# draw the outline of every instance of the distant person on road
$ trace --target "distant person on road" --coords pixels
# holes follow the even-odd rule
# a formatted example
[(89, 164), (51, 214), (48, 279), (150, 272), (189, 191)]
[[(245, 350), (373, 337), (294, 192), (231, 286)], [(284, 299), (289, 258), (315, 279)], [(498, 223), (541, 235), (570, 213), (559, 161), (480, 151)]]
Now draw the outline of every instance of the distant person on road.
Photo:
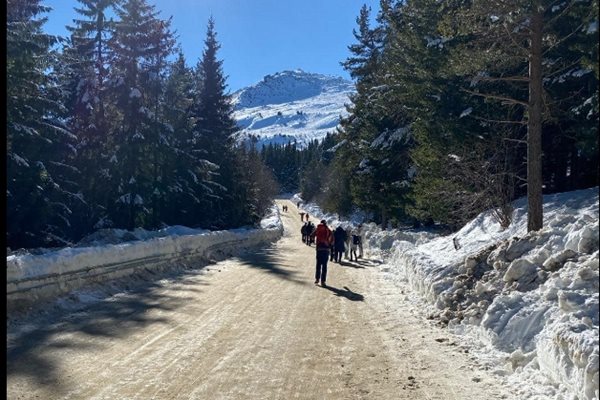
[(306, 213), (306, 219), (307, 223), (309, 220), (309, 215), (310, 214)]
[(350, 252), (352, 241), (353, 230), (351, 225), (348, 225), (345, 231), (346, 231), (345, 250), (345, 259), (348, 260)]
[(334, 261), (341, 264), (342, 259), (342, 255), (345, 251), (345, 247), (346, 237), (347, 236), (346, 232), (341, 225), (336, 228), (334, 232)]
[(297, 207), (300, 208), (301, 202), (297, 202)]
[(322, 288), (326, 286), (327, 270), (327, 265), (329, 257), (329, 253), (333, 239), (332, 231), (327, 226), (326, 220), (322, 220), (320, 224), (316, 228), (314, 235), (316, 242), (316, 259), (315, 284), (321, 283)]
[(361, 238), (357, 233), (359, 232), (355, 231), (352, 235), (351, 243), (350, 248), (350, 261), (353, 261), (353, 255), (354, 257), (354, 261), (358, 261), (357, 251)]
[(308, 222), (307, 223), (307, 245), (309, 245), (310, 246), (313, 242), (314, 244), (314, 236), (313, 234), (316, 228), (315, 228), (314, 224), (310, 221)]
[(332, 233), (332, 240), (330, 244), (330, 256), (329, 261), (333, 262), (334, 260), (334, 256), (335, 252), (334, 250), (335, 242), (335, 238), (333, 235), (333, 231)]
[(359, 240), (358, 245), (359, 255), (358, 253), (359, 258), (363, 258), (363, 244), (364, 228), (362, 224), (359, 224), (358, 226), (357, 235), (359, 236)]
[(308, 244), (308, 237), (309, 233), (308, 230), (309, 228), (307, 223), (305, 223), (301, 228), (301, 230), (302, 242)]
[(304, 217), (305, 213), (303, 212), (298, 213), (300, 214), (301, 218), (301, 222), (302, 222), (304, 221)]

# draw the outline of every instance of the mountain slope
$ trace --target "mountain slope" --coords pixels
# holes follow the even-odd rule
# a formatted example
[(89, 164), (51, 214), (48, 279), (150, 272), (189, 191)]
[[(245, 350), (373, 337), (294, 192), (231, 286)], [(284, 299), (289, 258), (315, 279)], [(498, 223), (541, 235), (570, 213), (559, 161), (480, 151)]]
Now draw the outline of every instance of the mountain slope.
[(314, 139), (320, 140), (329, 132), (333, 134), (341, 116), (347, 114), (344, 105), (350, 102), (349, 97), (355, 90), (353, 83), (342, 78), (294, 70), (296, 71), (285, 71), (266, 76), (257, 84), (237, 91), (232, 96), (235, 107), (234, 117), (241, 129), (238, 140), (244, 141), (253, 136), (257, 138), (257, 146), (270, 143), (286, 143), (296, 141), (301, 148)]

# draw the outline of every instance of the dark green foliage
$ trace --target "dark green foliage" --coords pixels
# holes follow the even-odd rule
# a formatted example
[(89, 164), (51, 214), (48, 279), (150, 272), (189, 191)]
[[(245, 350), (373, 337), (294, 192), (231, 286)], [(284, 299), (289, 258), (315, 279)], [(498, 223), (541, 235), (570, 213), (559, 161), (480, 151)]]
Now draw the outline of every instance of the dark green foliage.
[(10, 0), (7, 5), (7, 110), (7, 244), (12, 247), (23, 246), (60, 245), (68, 242), (71, 224), (71, 207), (79, 201), (77, 184), (72, 180), (77, 171), (71, 164), (74, 153), (74, 137), (62, 121), (65, 110), (60, 101), (60, 86), (53, 68), (56, 64), (56, 55), (51, 49), (57, 38), (44, 34), (41, 30), (46, 18), (40, 17), (48, 10), (37, 1)]
[[(278, 186), (257, 152), (237, 148), (232, 139), (237, 130), (221, 65), (217, 57), (218, 44), (213, 19), (209, 21), (204, 52), (196, 70), (188, 68), (182, 55), (170, 62), (176, 44), (169, 20), (159, 19), (159, 13), (144, 0), (79, 0), (78, 17), (69, 29), (71, 36), (63, 41), (62, 54), (50, 50), (57, 39), (44, 34), (41, 29), (45, 20), (38, 17), (47, 10), (35, 1), (11, 1), (9, 5), (7, 76), (9, 82), (7, 110), (8, 181), (7, 235), (10, 247), (54, 246), (69, 244), (101, 227), (157, 229), (169, 224), (221, 229), (256, 223), (271, 205)], [(111, 8), (118, 18), (114, 21), (105, 18)]]
[(78, 206), (73, 216), (73, 235), (79, 237), (94, 230), (94, 225), (106, 216), (110, 183), (108, 176), (109, 160), (107, 156), (110, 145), (109, 132), (114, 130), (114, 119), (110, 117), (115, 111), (107, 92), (107, 84), (109, 60), (110, 56), (108, 42), (114, 29), (114, 22), (106, 17), (107, 13), (120, 2), (116, 0), (78, 0), (80, 4), (76, 9), (80, 17), (72, 21), (75, 25), (67, 27), (71, 34), (70, 38), (64, 43), (58, 68), (63, 88), (62, 101), (68, 111), (66, 118), (70, 129), (77, 138), (74, 164), (79, 172), (77, 179), (84, 203)]
[[(409, 2), (382, 0), (375, 26), (369, 27), (369, 8), (363, 7), (357, 20), (356, 43), (349, 46), (350, 56), (342, 64), (355, 80), (357, 90), (348, 109), (350, 115), (342, 119), (334, 159), (327, 173), (334, 178), (320, 186), (326, 190), (321, 203), (335, 211), (348, 210), (348, 203), (370, 213), (376, 222), (398, 224), (434, 221), (456, 228), (485, 209), (492, 209), (503, 226), (510, 224), (510, 201), (525, 194), (528, 164), (526, 140), (532, 126), (530, 117), (532, 100), (529, 84), (530, 18), (538, 9), (530, 2), (503, 1), (487, 2), (417, 0)], [(543, 16), (541, 133), (543, 152), (541, 182), (545, 193), (578, 189), (598, 185), (598, 80), (597, 1), (565, 2), (539, 1)], [(335, 202), (336, 195), (345, 191), (350, 201)], [(308, 193), (312, 195), (315, 190), (307, 184)]]
[(240, 225), (247, 214), (243, 193), (244, 189), (240, 183), (241, 166), (234, 150), (234, 136), (238, 129), (233, 116), (233, 108), (229, 95), (225, 93), (226, 87), (225, 78), (222, 68), (222, 61), (217, 59), (217, 53), (220, 47), (217, 41), (213, 17), (208, 22), (204, 51), (195, 71), (196, 80), (195, 85), (195, 98), (192, 108), (192, 115), (194, 119), (192, 143), (191, 148), (194, 153), (204, 158), (211, 164), (218, 167), (209, 172), (213, 176), (196, 196), (208, 199), (203, 207), (197, 208), (194, 217), (200, 224), (212, 228), (222, 229)]

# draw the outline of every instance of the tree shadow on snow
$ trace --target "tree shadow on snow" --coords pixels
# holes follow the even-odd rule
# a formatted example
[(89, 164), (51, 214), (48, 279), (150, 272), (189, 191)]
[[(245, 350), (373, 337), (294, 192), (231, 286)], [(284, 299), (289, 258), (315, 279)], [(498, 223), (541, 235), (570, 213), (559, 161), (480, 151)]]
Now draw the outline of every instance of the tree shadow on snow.
[[(282, 279), (288, 280), (302, 285), (306, 285), (306, 281), (296, 278), (297, 272), (292, 269), (296, 266), (292, 265), (286, 264), (287, 261), (285, 257), (280, 254), (281, 250), (271, 246), (270, 247), (253, 252), (249, 252), (236, 258), (244, 265), (253, 268), (257, 268)], [(285, 268), (286, 266), (290, 269)]]
[[(137, 330), (152, 324), (169, 324), (169, 318), (150, 316), (153, 310), (172, 310), (185, 306), (189, 306), (191, 297), (169, 294), (159, 280), (167, 277), (170, 281), (198, 274), (191, 270), (165, 274), (157, 274), (152, 281), (131, 279), (113, 281), (113, 287), (102, 283), (99, 290), (92, 289), (97, 297), (92, 303), (80, 303), (68, 295), (38, 307), (31, 313), (26, 315), (15, 325), (7, 327), (7, 353), (6, 357), (7, 377), (25, 376), (37, 382), (40, 387), (44, 387), (58, 396), (65, 395), (78, 383), (72, 381), (61, 371), (55, 356), (64, 350), (75, 349), (101, 350), (107, 341), (94, 342), (93, 337), (100, 338), (117, 339), (126, 337)], [(72, 304), (66, 307), (60, 306), (60, 301)], [(172, 293), (182, 293), (180, 288)], [(85, 287), (79, 291), (84, 292)]]
[(327, 286), (323, 287), (323, 288), (331, 291), (337, 296), (344, 297), (352, 301), (364, 301), (364, 296), (351, 290), (346, 286), (344, 286), (344, 290), (327, 285)]
[(339, 265), (345, 267), (350, 267), (359, 269), (363, 269), (366, 267), (355, 261), (343, 260), (345, 261), (340, 262)]

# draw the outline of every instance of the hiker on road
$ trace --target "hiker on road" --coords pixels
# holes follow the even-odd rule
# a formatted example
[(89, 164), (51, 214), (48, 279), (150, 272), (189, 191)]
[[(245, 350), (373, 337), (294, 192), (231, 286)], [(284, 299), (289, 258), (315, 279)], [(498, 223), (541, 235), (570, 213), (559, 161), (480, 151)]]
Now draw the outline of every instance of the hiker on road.
[(351, 248), (353, 232), (352, 227), (351, 225), (348, 225), (346, 229), (345, 251), (345, 259), (347, 260), (349, 259), (349, 255)]
[(346, 232), (341, 225), (336, 228), (334, 232), (334, 261), (341, 264), (342, 258), (342, 253), (345, 253)]
[(302, 243), (308, 244), (308, 238), (309, 234), (308, 230), (309, 228), (307, 223), (305, 223), (301, 228)]
[(301, 212), (299, 213), (301, 218), (301, 222), (305, 221), (304, 220), (304, 217), (305, 213), (303, 212)]
[(316, 259), (315, 284), (321, 283), (322, 288), (326, 286), (327, 270), (327, 266), (331, 245), (333, 241), (333, 235), (330, 229), (329, 229), (325, 220), (321, 220), (321, 223), (316, 228), (314, 235), (316, 242)]
[(358, 242), (358, 248), (359, 252), (358, 256), (359, 258), (363, 258), (363, 244), (364, 228), (362, 224), (360, 224), (359, 223), (358, 228), (356, 235), (359, 237)]

